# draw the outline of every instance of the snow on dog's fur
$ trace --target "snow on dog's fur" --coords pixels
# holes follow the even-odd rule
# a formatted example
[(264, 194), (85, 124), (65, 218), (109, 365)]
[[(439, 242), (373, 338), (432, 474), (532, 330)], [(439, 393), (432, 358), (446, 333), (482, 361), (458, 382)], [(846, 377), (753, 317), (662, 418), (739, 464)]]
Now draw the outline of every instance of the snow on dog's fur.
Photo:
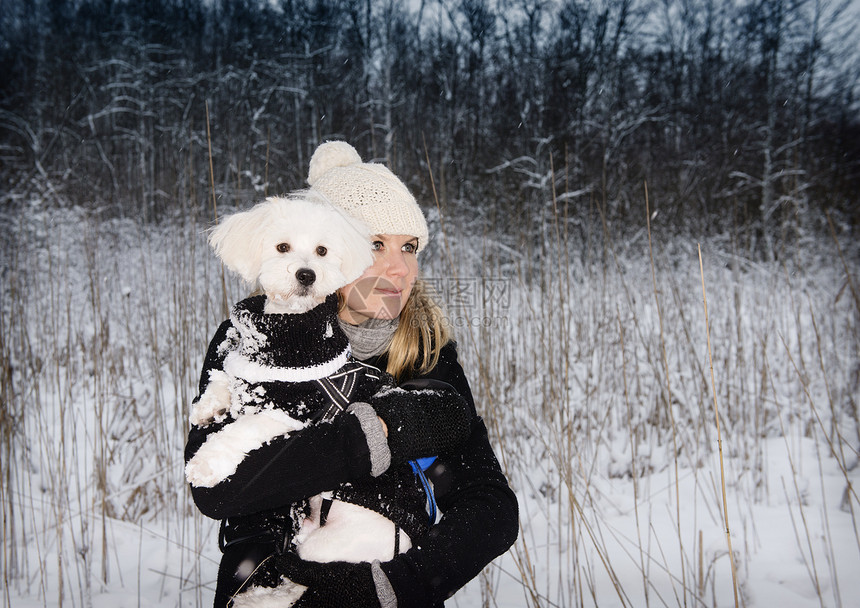
[[(322, 303), (339, 288), (358, 278), (373, 260), (367, 228), (311, 191), (289, 198), (270, 198), (251, 209), (225, 218), (210, 234), (210, 243), (221, 261), (250, 285), (258, 287), (265, 295), (264, 317), (273, 314), (303, 315)], [(254, 387), (254, 382), (305, 382), (330, 376), (346, 362), (339, 358), (322, 365), (294, 368), (275, 368), (257, 365), (245, 356), (251, 349), (268, 346), (269, 336), (243, 326), (240, 337), (222, 347), (228, 350), (222, 370), (212, 370), (207, 387), (194, 406), (189, 421), (198, 426), (225, 422), (221, 429), (212, 433), (186, 465), (186, 477), (193, 486), (213, 487), (233, 474), (246, 455), (278, 436), (286, 436), (308, 425), (309, 421), (290, 416), (289, 405), (272, 403)], [(295, 539), (298, 554), (307, 561), (366, 561), (392, 559), (394, 534), (399, 532), (402, 551), (412, 546), (409, 537), (384, 516), (368, 508), (335, 500), (322, 527), (319, 523), (322, 495), (310, 499), (310, 511)], [(235, 596), (234, 606), (290, 606), (306, 588), (286, 580), (278, 588), (252, 587)], [(325, 328), (326, 335), (335, 330), (331, 327)], [(234, 325), (239, 323), (233, 312)]]

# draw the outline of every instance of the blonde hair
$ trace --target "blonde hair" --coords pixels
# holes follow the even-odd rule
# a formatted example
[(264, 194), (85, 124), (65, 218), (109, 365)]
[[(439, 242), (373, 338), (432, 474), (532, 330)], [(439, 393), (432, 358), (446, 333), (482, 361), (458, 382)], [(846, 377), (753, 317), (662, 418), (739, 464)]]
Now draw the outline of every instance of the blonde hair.
[(409, 379), (414, 374), (424, 374), (433, 369), (439, 361), (441, 349), (452, 339), (450, 326), (440, 307), (433, 299), (430, 288), (424, 281), (417, 279), (401, 313), (399, 323), (388, 349), (387, 371), (399, 382)]
[[(387, 365), (385, 371), (392, 375), (398, 383), (409, 379), (415, 374), (424, 374), (433, 369), (439, 361), (441, 349), (453, 339), (450, 325), (441, 308), (433, 299), (429, 285), (417, 278), (400, 315), (398, 326), (393, 335), (387, 351)], [(341, 291), (338, 291), (338, 311), (345, 309), (346, 301)]]

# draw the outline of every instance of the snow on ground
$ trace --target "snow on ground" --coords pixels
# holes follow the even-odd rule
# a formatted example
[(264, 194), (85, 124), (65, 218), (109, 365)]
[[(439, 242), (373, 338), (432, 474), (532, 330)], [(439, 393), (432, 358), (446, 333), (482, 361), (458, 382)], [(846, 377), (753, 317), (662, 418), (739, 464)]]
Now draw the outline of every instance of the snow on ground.
[[(521, 534), (516, 546), (448, 602), (452, 606), (735, 606), (732, 569), (723, 519), (723, 493), (697, 261), (689, 246), (679, 270), (658, 255), (658, 311), (647, 259), (630, 252), (616, 261), (572, 260), (566, 285), (516, 256), (498, 262), (490, 275), (473, 264), (488, 248), (461, 262), (458, 281), (506, 289), (504, 298), (453, 311), (463, 358), (500, 456), (521, 503)], [(129, 221), (102, 221), (78, 210), (49, 210), (35, 204), (16, 220), (16, 249), (3, 255), (2, 350), (12, 376), (4, 376), (4, 414), (14, 421), (2, 434), (3, 606), (210, 606), (217, 565), (217, 523), (196, 513), (184, 483), (182, 451), (187, 417), (206, 343), (222, 315), (221, 276), (198, 225), (182, 218), (148, 228)], [(860, 595), (860, 534), (857, 529), (858, 433), (858, 312), (832, 244), (821, 240), (784, 266), (753, 263), (708, 242), (704, 245), (714, 372), (721, 423), (726, 503), (741, 606), (851, 606)], [(423, 261), (437, 286), (450, 287), (451, 275), (432, 251)], [(228, 300), (242, 296), (241, 288), (228, 278)], [(552, 289), (567, 290), (567, 298), (545, 297)]]

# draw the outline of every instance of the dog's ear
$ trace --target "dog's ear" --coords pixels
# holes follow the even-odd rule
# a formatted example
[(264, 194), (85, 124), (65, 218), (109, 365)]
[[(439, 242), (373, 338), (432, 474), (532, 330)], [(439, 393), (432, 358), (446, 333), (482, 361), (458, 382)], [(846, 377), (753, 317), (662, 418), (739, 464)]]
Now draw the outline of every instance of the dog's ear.
[(229, 269), (237, 274), (249, 284), (254, 284), (258, 277), (260, 269), (262, 253), (262, 232), (266, 225), (266, 218), (269, 212), (269, 202), (263, 202), (247, 211), (237, 213), (223, 218), (219, 224), (212, 229), (209, 238), (209, 242), (216, 254)]
[(371, 246), (371, 236), (369, 228), (361, 221), (350, 216), (338, 208), (334, 208), (335, 213), (333, 231), (339, 232), (344, 246), (344, 250), (350, 253), (342, 259), (341, 270), (348, 284), (359, 278), (362, 274), (373, 262), (374, 258)]

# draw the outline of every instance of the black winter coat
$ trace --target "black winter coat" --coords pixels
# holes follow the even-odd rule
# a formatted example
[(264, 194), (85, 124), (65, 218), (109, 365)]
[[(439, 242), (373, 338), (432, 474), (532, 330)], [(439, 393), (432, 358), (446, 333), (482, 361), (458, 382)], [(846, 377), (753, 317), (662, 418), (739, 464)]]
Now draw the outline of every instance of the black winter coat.
[[(454, 342), (442, 348), (439, 363), (430, 373), (415, 377), (442, 381), (452, 386), (467, 402), (472, 415), (468, 439), (464, 442), (452, 432), (452, 441), (447, 445), (437, 440), (430, 450), (427, 446), (392, 461), (391, 468), (402, 465), (410, 459), (434, 455), (439, 457), (427, 473), (434, 483), (437, 503), (443, 515), (425, 536), (413, 539), (413, 548), (381, 566), (395, 589), (400, 608), (436, 608), (512, 545), (518, 534), (518, 510), (516, 497), (509, 487), (491, 447), (483, 421), (477, 416), (469, 384), (458, 361)], [(196, 506), (207, 516), (238, 522), (226, 533), (234, 538), (255, 530), (260, 513), (288, 515), (291, 506), (311, 496), (346, 483), (372, 483), (370, 453), (365, 433), (355, 416), (341, 415), (327, 424), (312, 426), (292, 435), (285, 441), (273, 441), (250, 454), (231, 477), (212, 488), (191, 487)], [(207, 436), (204, 430), (193, 428), (186, 446), (186, 461), (195, 453)], [(219, 335), (229, 329), (223, 325), (212, 341), (207, 357), (217, 367)], [(444, 421), (449, 418), (438, 404), (428, 403), (426, 407)], [(219, 577), (220, 589), (224, 572), (234, 567), (225, 553)], [(364, 362), (385, 369), (385, 356)], [(389, 428), (389, 442), (397, 430)], [(201, 394), (205, 388), (205, 379), (201, 377)]]
[[(471, 389), (457, 357), (456, 345), (452, 342), (442, 348), (439, 363), (429, 373), (415, 377), (440, 380), (454, 387), (469, 403), (473, 416), (467, 441), (448, 453), (441, 455), (427, 473), (434, 483), (436, 497), (442, 516), (424, 538), (414, 539), (412, 549), (381, 565), (396, 593), (399, 608), (441, 608), (445, 600), (480, 573), (483, 568), (510, 548), (518, 537), (518, 502), (501, 469), (489, 441), (486, 426), (476, 412)], [(387, 359), (383, 356), (365, 362), (384, 370)]]

